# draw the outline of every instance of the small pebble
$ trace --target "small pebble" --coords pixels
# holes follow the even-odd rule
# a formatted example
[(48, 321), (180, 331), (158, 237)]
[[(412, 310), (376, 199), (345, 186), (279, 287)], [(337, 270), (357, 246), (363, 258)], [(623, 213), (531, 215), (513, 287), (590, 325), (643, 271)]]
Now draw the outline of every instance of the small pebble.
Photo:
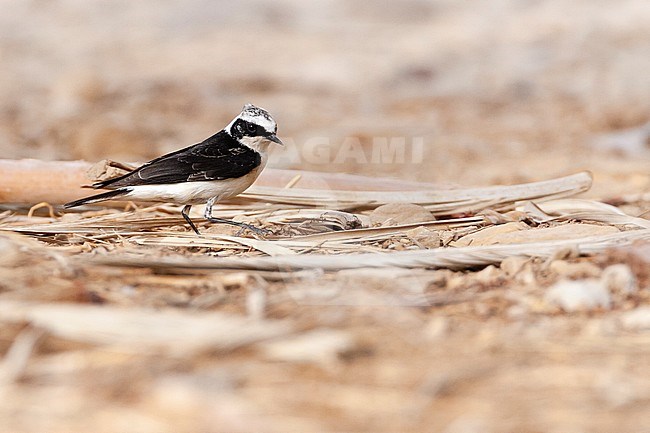
[(623, 314), (620, 320), (623, 328), (630, 330), (650, 330), (650, 307), (641, 307), (630, 311)]
[(530, 260), (526, 257), (512, 256), (508, 257), (502, 261), (500, 266), (503, 271), (505, 271), (506, 275), (510, 277), (513, 276), (523, 269), (526, 263)]
[(369, 214), (371, 225), (391, 226), (403, 224), (426, 222), (436, 219), (428, 210), (421, 206), (410, 203), (388, 203), (378, 207)]
[(431, 319), (427, 324), (424, 329), (425, 336), (430, 339), (439, 339), (446, 336), (449, 330), (449, 321), (447, 318), (440, 316)]
[(638, 285), (636, 277), (628, 265), (622, 264), (618, 264), (607, 267), (603, 272), (601, 279), (603, 283), (611, 293), (618, 293), (626, 295), (634, 293), (637, 291)]
[(549, 288), (545, 297), (546, 301), (561, 308), (565, 311), (569, 312), (582, 311), (587, 311), (599, 308), (603, 308), (607, 309), (611, 308), (611, 299), (610, 294), (606, 287), (599, 280), (591, 279), (585, 279), (583, 280), (561, 280)]
[(592, 263), (586, 262), (571, 263), (564, 260), (553, 260), (549, 265), (549, 270), (563, 277), (578, 278), (598, 277), (601, 273), (600, 268)]

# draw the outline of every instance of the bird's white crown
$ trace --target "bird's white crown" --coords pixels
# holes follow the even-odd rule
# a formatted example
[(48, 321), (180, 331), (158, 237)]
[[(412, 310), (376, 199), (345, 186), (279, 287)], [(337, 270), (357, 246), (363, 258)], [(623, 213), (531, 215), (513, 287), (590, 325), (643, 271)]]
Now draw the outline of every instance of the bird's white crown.
[(260, 126), (270, 133), (275, 133), (277, 130), (277, 125), (275, 121), (267, 111), (250, 103), (243, 106), (241, 113), (225, 128), (229, 131), (233, 124), (239, 119), (255, 124)]

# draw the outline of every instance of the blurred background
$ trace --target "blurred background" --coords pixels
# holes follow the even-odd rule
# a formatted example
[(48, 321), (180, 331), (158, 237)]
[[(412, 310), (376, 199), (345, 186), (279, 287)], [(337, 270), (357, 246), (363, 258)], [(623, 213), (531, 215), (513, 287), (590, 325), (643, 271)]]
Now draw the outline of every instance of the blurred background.
[[(337, 171), (471, 185), (525, 181), (590, 169), (596, 173), (596, 193), (637, 192), (649, 188), (650, 134), (650, 4), (645, 0), (610, 1), (498, 0), (487, 2), (444, 0), (354, 1), (335, 0), (225, 1), (192, 0), (128, 1), (39, 0), (27, 1), (2, 0), (0, 22), (0, 145), (4, 158), (68, 159), (141, 161), (200, 141), (223, 127), (248, 101), (266, 108), (277, 118), (281, 137), (290, 143), (289, 150), (276, 149), (272, 166)], [(299, 156), (314, 137), (325, 137), (333, 152), (350, 138), (370, 148), (374, 137), (420, 138), (424, 146), (423, 160), (392, 164), (366, 164), (357, 157), (312, 161)]]
[[(534, 181), (591, 169), (596, 180), (589, 195), (605, 199), (650, 191), (650, 2), (646, 0), (311, 0), (0, 0), (0, 150), (2, 158), (141, 161), (199, 142), (225, 126), (247, 102), (269, 109), (277, 121), (286, 148), (276, 148), (270, 164), (276, 167), (385, 176), (443, 184), (480, 185)], [(491, 266), (479, 272), (433, 271), (432, 289), (443, 301), (428, 308), (367, 305), (324, 307), (297, 304), (287, 297), (272, 306), (271, 319), (302, 330), (331, 329), (314, 344), (291, 340), (283, 349), (290, 357), (243, 348), (184, 356), (121, 353), (48, 339), (29, 360), (37, 331), (28, 329), (15, 357), (29, 367), (29, 375), (12, 382), (0, 378), (0, 431), (57, 431), (84, 432), (433, 431), (452, 433), (640, 431), (647, 426), (650, 391), (647, 315), (638, 334), (619, 327), (618, 311), (565, 315), (541, 309), (539, 293), (522, 290), (536, 280), (529, 268), (517, 278)], [(194, 319), (190, 293), (225, 277), (242, 280), (220, 290), (204, 317), (216, 310), (244, 315), (251, 275), (218, 273), (198, 277), (181, 295), (163, 288), (180, 276), (132, 271), (155, 299), (148, 305), (137, 287), (123, 284), (126, 273), (99, 278), (80, 260), (49, 269), (18, 256), (5, 284), (28, 289), (47, 283), (67, 284), (73, 294), (99, 286), (109, 301), (103, 308), (140, 308), (133, 314), (152, 315), (174, 309)], [(394, 138), (422, 146), (419, 158), (365, 163), (352, 143), (371, 153), (375, 141)], [(616, 252), (588, 259), (576, 273), (585, 279), (610, 263), (630, 261), (629, 256)], [(333, 281), (343, 290), (366, 280), (382, 289), (396, 277), (388, 270)], [(22, 329), (0, 326), (0, 349), (6, 350)], [(649, 281), (647, 260), (631, 263), (643, 282)], [(326, 158), (306, 158), (315, 143), (331, 150)], [(520, 297), (530, 304), (530, 315), (508, 309)], [(638, 297), (641, 306), (649, 303), (647, 286)], [(548, 279), (546, 264), (537, 263), (541, 276)], [(25, 279), (9, 279), (21, 271)]]

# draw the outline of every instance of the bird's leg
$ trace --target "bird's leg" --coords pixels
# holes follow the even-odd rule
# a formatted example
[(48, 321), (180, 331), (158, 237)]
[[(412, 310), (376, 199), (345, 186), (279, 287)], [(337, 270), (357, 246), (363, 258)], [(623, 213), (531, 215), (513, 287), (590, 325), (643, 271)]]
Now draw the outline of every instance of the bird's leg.
[(189, 212), (192, 206), (193, 205), (185, 205), (182, 210), (181, 213), (183, 217), (197, 235), (200, 235), (200, 233), (192, 221), (189, 216)]
[(207, 201), (204, 215), (205, 219), (212, 223), (217, 223), (233, 225), (242, 228), (237, 234), (238, 237), (245, 229), (250, 230), (250, 231), (259, 235), (265, 235), (270, 233), (269, 231), (264, 229), (260, 228), (244, 223), (231, 220), (214, 217), (212, 215), (212, 207), (218, 197), (212, 197)]

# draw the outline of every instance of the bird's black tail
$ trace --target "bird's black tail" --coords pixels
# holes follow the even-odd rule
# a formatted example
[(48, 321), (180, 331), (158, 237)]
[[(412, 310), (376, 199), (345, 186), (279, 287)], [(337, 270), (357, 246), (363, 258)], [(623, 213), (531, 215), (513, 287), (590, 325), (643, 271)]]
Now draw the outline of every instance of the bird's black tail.
[(112, 199), (117, 198), (126, 194), (131, 191), (128, 189), (118, 189), (116, 190), (110, 191), (77, 200), (64, 204), (64, 208), (69, 208), (76, 207), (81, 205), (90, 204), (103, 201)]

